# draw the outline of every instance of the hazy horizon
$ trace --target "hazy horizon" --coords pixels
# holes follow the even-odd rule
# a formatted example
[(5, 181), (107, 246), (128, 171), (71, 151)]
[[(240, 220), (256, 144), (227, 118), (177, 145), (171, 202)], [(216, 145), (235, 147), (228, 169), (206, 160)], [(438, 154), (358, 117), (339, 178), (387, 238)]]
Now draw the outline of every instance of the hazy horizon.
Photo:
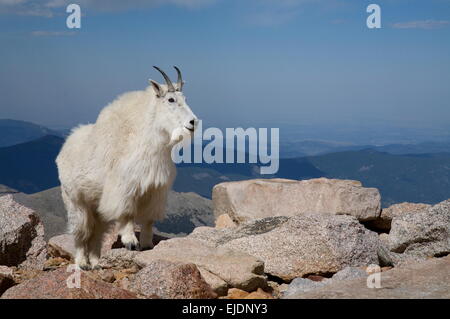
[[(289, 130), (294, 126), (310, 126), (326, 133), (327, 129), (357, 129), (357, 133), (390, 130), (407, 131), (414, 130), (426, 136), (444, 135), (449, 131), (450, 105), (450, 2), (441, 0), (420, 1), (292, 0), (239, 1), (235, 0), (160, 0), (127, 2), (79, 0), (83, 15), (81, 29), (67, 29), (65, 7), (69, 1), (0, 0), (0, 40), (5, 44), (0, 53), (0, 117), (29, 121), (51, 127), (71, 127), (80, 123), (94, 122), (100, 110), (121, 93), (146, 88), (149, 77), (162, 83), (161, 77), (151, 66), (158, 65), (175, 78), (171, 65), (179, 65), (187, 81), (185, 92), (192, 110), (209, 126), (225, 127), (252, 126), (281, 127)], [(374, 2), (382, 7), (382, 29), (368, 29), (366, 6)]]

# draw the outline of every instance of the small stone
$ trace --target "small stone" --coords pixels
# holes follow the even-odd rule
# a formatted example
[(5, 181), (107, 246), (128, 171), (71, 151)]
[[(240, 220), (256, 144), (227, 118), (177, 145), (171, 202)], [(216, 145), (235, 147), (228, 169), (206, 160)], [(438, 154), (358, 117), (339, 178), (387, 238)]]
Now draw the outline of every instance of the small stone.
[(258, 288), (258, 290), (247, 295), (244, 299), (274, 299), (272, 295), (271, 294), (264, 291), (260, 288)]
[(347, 280), (359, 278), (363, 278), (368, 276), (367, 272), (361, 268), (357, 267), (346, 267), (332, 276), (332, 280)]
[(228, 284), (223, 280), (219, 277), (213, 274), (209, 271), (204, 268), (200, 267), (199, 270), (202, 276), (205, 280), (211, 287), (215, 293), (216, 293), (220, 296), (223, 296), (227, 294)]
[(143, 295), (157, 295), (165, 299), (212, 299), (217, 298), (217, 296), (203, 278), (198, 269), (194, 264), (186, 264), (161, 260), (156, 260), (149, 263), (135, 275), (130, 280), (129, 289)]
[(313, 281), (309, 279), (303, 278), (296, 278), (290, 283), (288, 288), (283, 294), (283, 298), (289, 297), (289, 296), (301, 293), (303, 293), (323, 287), (328, 284), (328, 280), (323, 281), (319, 282)]
[(53, 270), (62, 266), (68, 265), (70, 262), (70, 261), (61, 257), (52, 257), (45, 262), (44, 266), (44, 270)]
[(130, 275), (121, 271), (114, 271), (113, 275), (116, 281), (120, 281), (129, 276)]
[(232, 288), (228, 290), (228, 295), (227, 293), (226, 299), (243, 299), (249, 295), (249, 293), (240, 289), (234, 288)]
[(131, 251), (124, 248), (120, 248), (118, 249), (112, 249), (106, 252), (101, 258), (99, 264), (102, 268), (125, 269), (140, 269), (140, 267), (135, 263), (134, 258), (140, 253), (136, 251)]
[(101, 280), (106, 281), (104, 282), (112, 283), (116, 280), (115, 275), (113, 271), (109, 269), (101, 269), (98, 274)]
[(219, 229), (226, 228), (231, 228), (236, 227), (236, 223), (232, 220), (228, 214), (223, 214), (219, 216), (218, 216), (215, 223), (215, 227)]
[(12, 278), (13, 276), (13, 268), (5, 266), (0, 265), (0, 275), (1, 275)]

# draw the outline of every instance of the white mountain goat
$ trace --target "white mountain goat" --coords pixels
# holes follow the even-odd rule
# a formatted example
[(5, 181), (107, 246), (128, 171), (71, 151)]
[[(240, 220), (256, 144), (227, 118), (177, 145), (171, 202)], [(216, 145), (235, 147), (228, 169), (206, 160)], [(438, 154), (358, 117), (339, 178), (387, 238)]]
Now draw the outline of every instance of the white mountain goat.
[[(167, 85), (162, 85), (150, 79), (150, 86), (145, 90), (125, 93), (102, 110), (95, 124), (83, 125), (73, 130), (63, 146), (56, 160), (60, 179), (63, 199), (68, 213), (70, 229), (74, 236), (76, 251), (75, 263), (81, 268), (87, 270), (97, 267), (101, 252), (102, 239), (111, 224), (117, 224), (122, 242), (128, 250), (153, 248), (153, 222), (164, 218), (166, 199), (176, 174), (176, 168), (171, 158), (172, 147), (183, 139), (192, 135), (199, 121), (186, 103), (186, 99), (182, 92), (183, 82), (180, 70), (175, 66), (178, 76), (178, 81), (175, 85), (163, 71), (155, 67), (164, 77)], [(141, 225), (140, 240), (136, 238), (134, 231), (134, 222)]]

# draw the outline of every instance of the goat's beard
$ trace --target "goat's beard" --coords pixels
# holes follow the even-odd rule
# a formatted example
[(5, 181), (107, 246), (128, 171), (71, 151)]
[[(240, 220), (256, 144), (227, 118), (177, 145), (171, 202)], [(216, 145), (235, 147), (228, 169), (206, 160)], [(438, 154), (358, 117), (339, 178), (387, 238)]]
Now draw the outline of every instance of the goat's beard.
[(191, 135), (186, 129), (182, 128), (178, 128), (174, 130), (172, 132), (169, 144), (172, 146), (179, 143), (180, 142), (184, 139), (189, 138)]

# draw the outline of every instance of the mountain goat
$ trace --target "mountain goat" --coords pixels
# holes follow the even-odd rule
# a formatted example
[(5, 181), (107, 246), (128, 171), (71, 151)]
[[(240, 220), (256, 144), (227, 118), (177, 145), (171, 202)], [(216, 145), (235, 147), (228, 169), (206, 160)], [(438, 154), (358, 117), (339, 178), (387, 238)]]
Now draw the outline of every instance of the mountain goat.
[[(103, 236), (111, 224), (117, 224), (122, 242), (128, 250), (153, 248), (153, 222), (164, 218), (166, 199), (176, 174), (176, 168), (171, 158), (172, 147), (183, 139), (192, 135), (199, 121), (187, 104), (182, 89), (184, 84), (180, 70), (174, 66), (178, 74), (178, 83), (172, 83), (169, 76), (157, 67), (153, 67), (163, 75), (166, 86), (151, 80), (146, 90), (125, 93), (102, 110), (95, 124), (83, 125), (73, 130), (63, 146), (56, 160), (60, 179), (63, 199), (68, 213), (69, 227), (74, 236), (76, 252), (75, 261), (80, 268), (87, 270), (98, 267)], [(141, 225), (139, 242), (134, 233), (134, 222)]]

